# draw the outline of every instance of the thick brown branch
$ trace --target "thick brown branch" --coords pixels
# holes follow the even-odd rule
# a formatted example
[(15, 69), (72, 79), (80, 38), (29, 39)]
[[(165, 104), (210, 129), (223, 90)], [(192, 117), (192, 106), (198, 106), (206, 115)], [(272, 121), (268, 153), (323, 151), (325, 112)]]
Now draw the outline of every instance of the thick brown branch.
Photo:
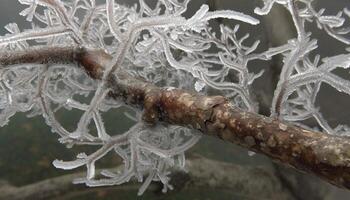
[[(350, 189), (350, 138), (330, 135), (323, 133), (311, 131), (271, 118), (240, 110), (232, 105), (223, 96), (205, 96), (200, 94), (177, 89), (161, 88), (131, 76), (125, 72), (121, 71), (117, 75), (109, 78), (109, 85), (112, 89), (110, 97), (121, 99), (126, 103), (144, 110), (144, 120), (150, 123), (155, 123), (159, 120), (169, 123), (190, 127), (199, 130), (205, 134), (215, 136), (232, 143), (238, 144), (256, 152), (262, 153), (273, 159), (306, 172), (311, 172), (336, 186)], [(0, 64), (17, 64), (19, 59), (24, 64), (27, 58), (29, 63), (57, 60), (61, 59), (61, 50), (73, 62), (78, 63), (94, 78), (100, 78), (104, 67), (110, 62), (111, 56), (100, 50), (91, 50), (71, 47), (73, 48), (48, 48), (40, 50), (21, 52), (16, 54), (20, 56), (0, 56)], [(44, 52), (45, 59), (37, 55), (40, 51)]]

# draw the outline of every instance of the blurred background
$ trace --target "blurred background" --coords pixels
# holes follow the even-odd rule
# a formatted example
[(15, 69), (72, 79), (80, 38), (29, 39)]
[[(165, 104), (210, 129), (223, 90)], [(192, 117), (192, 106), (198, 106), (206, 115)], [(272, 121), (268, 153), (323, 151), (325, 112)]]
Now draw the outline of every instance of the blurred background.
[[(200, 160), (202, 165), (199, 172), (189, 171), (189, 175), (177, 173), (173, 182), (175, 190), (162, 195), (160, 185), (153, 184), (147, 192), (141, 197), (137, 197), (138, 183), (133, 183), (120, 186), (89, 189), (82, 185), (69, 184), (74, 175), (68, 175), (80, 171), (65, 171), (54, 168), (51, 163), (55, 159), (70, 160), (78, 153), (83, 151), (90, 152), (89, 147), (83, 147), (68, 149), (57, 141), (57, 137), (45, 123), (42, 117), (28, 118), (22, 113), (17, 113), (7, 126), (0, 128), (0, 200), (3, 192), (16, 191), (18, 197), (23, 196), (29, 199), (80, 199), (84, 200), (97, 199), (192, 199), (204, 200), (217, 199), (223, 200), (228, 199), (259, 199), (329, 200), (333, 199), (340, 200), (350, 199), (350, 191), (339, 189), (311, 175), (307, 175), (274, 162), (262, 155), (249, 156), (246, 150), (232, 144), (224, 143), (214, 138), (205, 137), (187, 153), (190, 160)], [(231, 9), (249, 14), (260, 19), (262, 23), (258, 26), (250, 26), (242, 24), (240, 31), (242, 35), (249, 32), (252, 40), (261, 40), (260, 50), (283, 44), (296, 35), (288, 13), (281, 7), (275, 6), (270, 14), (264, 17), (257, 16), (252, 12), (256, 6), (261, 5), (261, 0), (192, 0), (189, 6), (190, 10), (186, 13), (189, 17), (204, 3), (208, 4), (212, 10)], [(265, 75), (254, 84), (254, 92), (260, 105), (260, 113), (268, 115), (274, 89), (278, 80), (282, 58), (277, 57), (268, 62), (253, 63), (250, 70), (256, 70), (265, 69)], [(318, 104), (331, 124), (350, 124), (350, 98), (335, 91), (331, 87), (323, 86)], [(16, 0), (0, 0), (0, 27), (15, 21), (21, 29), (30, 27), (18, 13), (24, 9)], [(319, 49), (317, 53), (324, 57), (344, 52), (345, 46), (317, 29), (316, 25), (312, 24), (307, 28), (314, 33), (313, 37), (318, 39)], [(114, 132), (121, 133), (134, 123), (123, 115), (124, 109), (117, 110), (103, 115), (108, 128)], [(346, 7), (350, 8), (350, 0), (315, 0), (316, 9), (327, 8), (326, 13), (334, 14)], [(57, 116), (67, 129), (74, 129), (79, 113), (61, 113)], [(117, 156), (112, 155), (99, 164), (99, 168), (108, 167), (116, 167), (121, 163)], [(29, 198), (26, 194), (44, 187), (59, 187), (48, 195), (37, 193)], [(213, 180), (222, 180), (221, 174), (226, 172), (233, 177), (217, 184)], [(229, 25), (233, 21), (215, 21), (213, 26), (222, 23)], [(196, 173), (208, 174), (201, 179), (195, 179)], [(206, 168), (212, 168), (217, 171), (217, 176), (207, 171)], [(137, 0), (124, 0), (124, 3), (132, 4)], [(0, 28), (0, 35), (5, 35), (6, 29)], [(349, 72), (338, 72), (343, 73), (345, 77), (349, 77)], [(230, 173), (229, 170), (236, 170), (240, 173)], [(203, 180), (203, 184), (194, 183)], [(192, 170), (197, 168), (193, 165)]]

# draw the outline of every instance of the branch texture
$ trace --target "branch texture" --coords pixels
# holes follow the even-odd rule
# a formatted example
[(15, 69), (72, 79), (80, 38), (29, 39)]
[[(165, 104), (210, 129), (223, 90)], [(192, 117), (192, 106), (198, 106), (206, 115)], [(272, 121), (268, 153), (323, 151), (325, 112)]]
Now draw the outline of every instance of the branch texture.
[[(173, 88), (162, 88), (130, 75), (124, 71), (120, 70), (108, 78), (108, 86), (112, 89), (108, 97), (122, 100), (127, 104), (144, 110), (143, 119), (151, 125), (160, 121), (192, 128), (200, 131), (205, 134), (217, 137), (223, 140), (243, 146), (250, 150), (266, 155), (272, 159), (306, 172), (310, 172), (339, 187), (350, 189), (350, 138), (345, 136), (338, 136), (312, 131), (281, 121), (276, 118), (265, 117), (257, 114), (240, 110), (229, 103), (227, 99), (221, 96), (205, 96), (201, 94)], [(5, 53), (0, 54), (0, 65), (7, 65), (25, 63), (69, 62), (80, 65), (93, 79), (100, 79), (106, 66), (110, 61), (112, 57), (101, 50), (72, 47), (47, 47), (28, 50), (9, 55)]]
[[(232, 164), (223, 163), (197, 156), (194, 156), (188, 160), (186, 165), (189, 172), (185, 173), (180, 170), (175, 170), (172, 174), (172, 179), (171, 183), (175, 186), (177, 191), (195, 188), (209, 188), (224, 190), (228, 190), (238, 196), (251, 197), (258, 195), (262, 199), (269, 199), (292, 200), (294, 199), (291, 194), (284, 190), (279, 181), (272, 170), (268, 168), (252, 167), (243, 167)], [(82, 177), (82, 173), (75, 173), (49, 179), (21, 187), (9, 186), (0, 187), (0, 199), (23, 200), (33, 199), (40, 200), (54, 199), (58, 197), (65, 199), (64, 197), (72, 193), (77, 193), (82, 194), (87, 193), (91, 193), (98, 190), (90, 188), (89, 189), (81, 185), (74, 185), (70, 182), (73, 178)], [(129, 192), (137, 189), (139, 185), (132, 183), (110, 188), (105, 188), (105, 190), (114, 191), (118, 191), (118, 193)], [(159, 197), (158, 193), (161, 189), (159, 184), (153, 183), (148, 190), (151, 193), (155, 193), (155, 198)], [(118, 167), (110, 170), (117, 171)], [(162, 195), (159, 199), (165, 198)]]

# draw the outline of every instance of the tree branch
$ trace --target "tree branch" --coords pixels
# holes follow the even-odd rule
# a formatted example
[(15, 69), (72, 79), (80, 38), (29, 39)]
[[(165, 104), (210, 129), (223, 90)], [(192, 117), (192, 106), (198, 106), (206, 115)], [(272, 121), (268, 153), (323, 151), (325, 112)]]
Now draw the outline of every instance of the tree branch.
[[(175, 170), (171, 175), (171, 184), (174, 185), (177, 191), (196, 188), (209, 188), (224, 190), (228, 190), (238, 196), (249, 196), (253, 197), (259, 195), (260, 199), (275, 199), (292, 200), (293, 196), (281, 188), (281, 183), (275, 175), (273, 170), (269, 168), (251, 167), (243, 167), (232, 164), (224, 163), (197, 156), (193, 156), (192, 158), (188, 159), (186, 165), (189, 172), (185, 173), (179, 170)], [(75, 173), (49, 179), (28, 185), (19, 187), (7, 185), (0, 187), (0, 199), (23, 200), (30, 199), (43, 200), (52, 199), (59, 196), (61, 200), (66, 198), (63, 197), (72, 193), (91, 193), (98, 190), (95, 188), (88, 188), (82, 185), (73, 185), (70, 180), (83, 176), (83, 173)], [(139, 185), (134, 183), (121, 185), (111, 188), (119, 193), (132, 191), (138, 189)], [(148, 192), (157, 194), (161, 189), (160, 185), (155, 182), (148, 187)], [(119, 170), (116, 168), (111, 171)]]
[[(119, 73), (108, 78), (108, 85), (112, 90), (109, 94), (109, 98), (121, 99), (127, 104), (144, 110), (143, 120), (152, 124), (161, 121), (193, 128), (199, 130), (204, 134), (214, 136), (226, 141), (237, 144), (255, 152), (262, 153), (275, 160), (296, 168), (305, 172), (310, 172), (339, 187), (350, 189), (350, 138), (330, 135), (324, 133), (307, 130), (297, 126), (283, 122), (279, 120), (244, 111), (237, 108), (230, 104), (227, 99), (221, 96), (205, 96), (201, 94), (178, 89), (157, 87), (152, 84), (131, 76), (120, 68)], [(101, 50), (76, 47), (44, 47), (18, 52), (0, 53), (0, 65), (6, 65), (32, 63), (68, 63), (79, 64), (93, 79), (101, 79), (105, 65), (106, 67), (113, 57)]]

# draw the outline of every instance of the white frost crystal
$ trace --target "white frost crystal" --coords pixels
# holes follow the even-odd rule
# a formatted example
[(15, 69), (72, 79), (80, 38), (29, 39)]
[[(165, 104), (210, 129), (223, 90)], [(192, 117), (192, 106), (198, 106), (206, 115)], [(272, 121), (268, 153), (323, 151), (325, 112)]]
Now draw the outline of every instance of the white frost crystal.
[[(62, 63), (30, 64), (0, 67), (0, 125), (4, 126), (16, 112), (27, 112), (29, 117), (41, 114), (53, 131), (59, 134), (61, 142), (70, 147), (77, 145), (93, 145), (99, 148), (92, 154), (80, 153), (74, 161), (53, 161), (55, 166), (66, 170), (86, 166), (87, 176), (74, 182), (91, 186), (119, 185), (135, 178), (143, 183), (139, 191), (140, 196), (153, 180), (164, 183), (164, 192), (173, 187), (169, 184), (169, 174), (174, 166), (184, 170), (185, 164), (185, 152), (199, 140), (200, 135), (194, 131), (183, 127), (165, 125), (160, 123), (153, 128), (142, 123), (140, 111), (135, 111), (135, 115), (125, 114), (137, 123), (123, 134), (111, 136), (106, 130), (102, 113), (121, 107), (123, 104), (107, 98), (109, 88), (104, 80), (119, 67), (156, 85), (170, 89), (175, 88), (194, 90), (205, 93), (206, 89), (215, 90), (226, 96), (237, 107), (253, 112), (258, 112), (258, 105), (251, 90), (256, 79), (263, 75), (264, 70), (254, 73), (247, 69), (252, 61), (269, 59), (273, 56), (280, 54), (284, 56), (284, 64), (273, 101), (272, 114), (284, 120), (300, 124), (307, 119), (314, 118), (322, 130), (331, 134), (350, 135), (346, 126), (331, 127), (322, 115), (316, 104), (317, 95), (321, 88), (321, 84), (327, 84), (339, 91), (350, 95), (350, 81), (340, 77), (334, 73), (335, 69), (350, 69), (350, 52), (323, 59), (310, 55), (317, 47), (317, 42), (304, 28), (307, 22), (313, 22), (332, 37), (348, 45), (350, 44), (349, 29), (343, 26), (350, 16), (348, 8), (335, 15), (323, 15), (324, 9), (317, 11), (312, 7), (312, 0), (263, 0), (263, 7), (254, 9), (256, 14), (265, 15), (269, 13), (274, 4), (280, 4), (288, 9), (291, 14), (298, 32), (298, 37), (281, 46), (262, 51), (257, 51), (260, 41), (248, 42), (249, 34), (238, 37), (239, 25), (227, 26), (221, 24), (216, 33), (209, 24), (210, 20), (221, 18), (231, 19), (233, 24), (237, 21), (251, 25), (256, 25), (260, 22), (255, 18), (239, 12), (230, 10), (209, 11), (209, 5), (202, 5), (192, 17), (185, 18), (183, 15), (187, 9), (189, 0), (157, 0), (156, 6), (149, 6), (145, 1), (140, 0), (138, 6), (131, 7), (117, 4), (114, 0), (106, 0), (105, 4), (91, 0), (18, 0), (27, 7), (21, 13), (32, 25), (32, 29), (22, 31), (16, 24), (12, 23), (5, 27), (10, 33), (0, 37), (0, 51), (9, 53), (44, 46), (78, 46), (103, 49), (114, 57), (105, 70), (102, 81), (97, 83), (80, 69)], [(102, 178), (96, 178), (95, 164), (109, 152), (113, 152), (124, 160), (124, 166), (120, 172), (102, 171)], [(75, 109), (83, 112), (75, 130), (69, 132), (56, 118), (55, 113), (62, 109), (69, 111)], [(92, 97), (88, 103), (78, 101), (79, 97)], [(91, 125), (95, 127), (96, 133), (90, 130)], [(299, 7), (295, 5), (296, 1), (304, 6)], [(286, 128), (282, 123), (281, 130)]]

